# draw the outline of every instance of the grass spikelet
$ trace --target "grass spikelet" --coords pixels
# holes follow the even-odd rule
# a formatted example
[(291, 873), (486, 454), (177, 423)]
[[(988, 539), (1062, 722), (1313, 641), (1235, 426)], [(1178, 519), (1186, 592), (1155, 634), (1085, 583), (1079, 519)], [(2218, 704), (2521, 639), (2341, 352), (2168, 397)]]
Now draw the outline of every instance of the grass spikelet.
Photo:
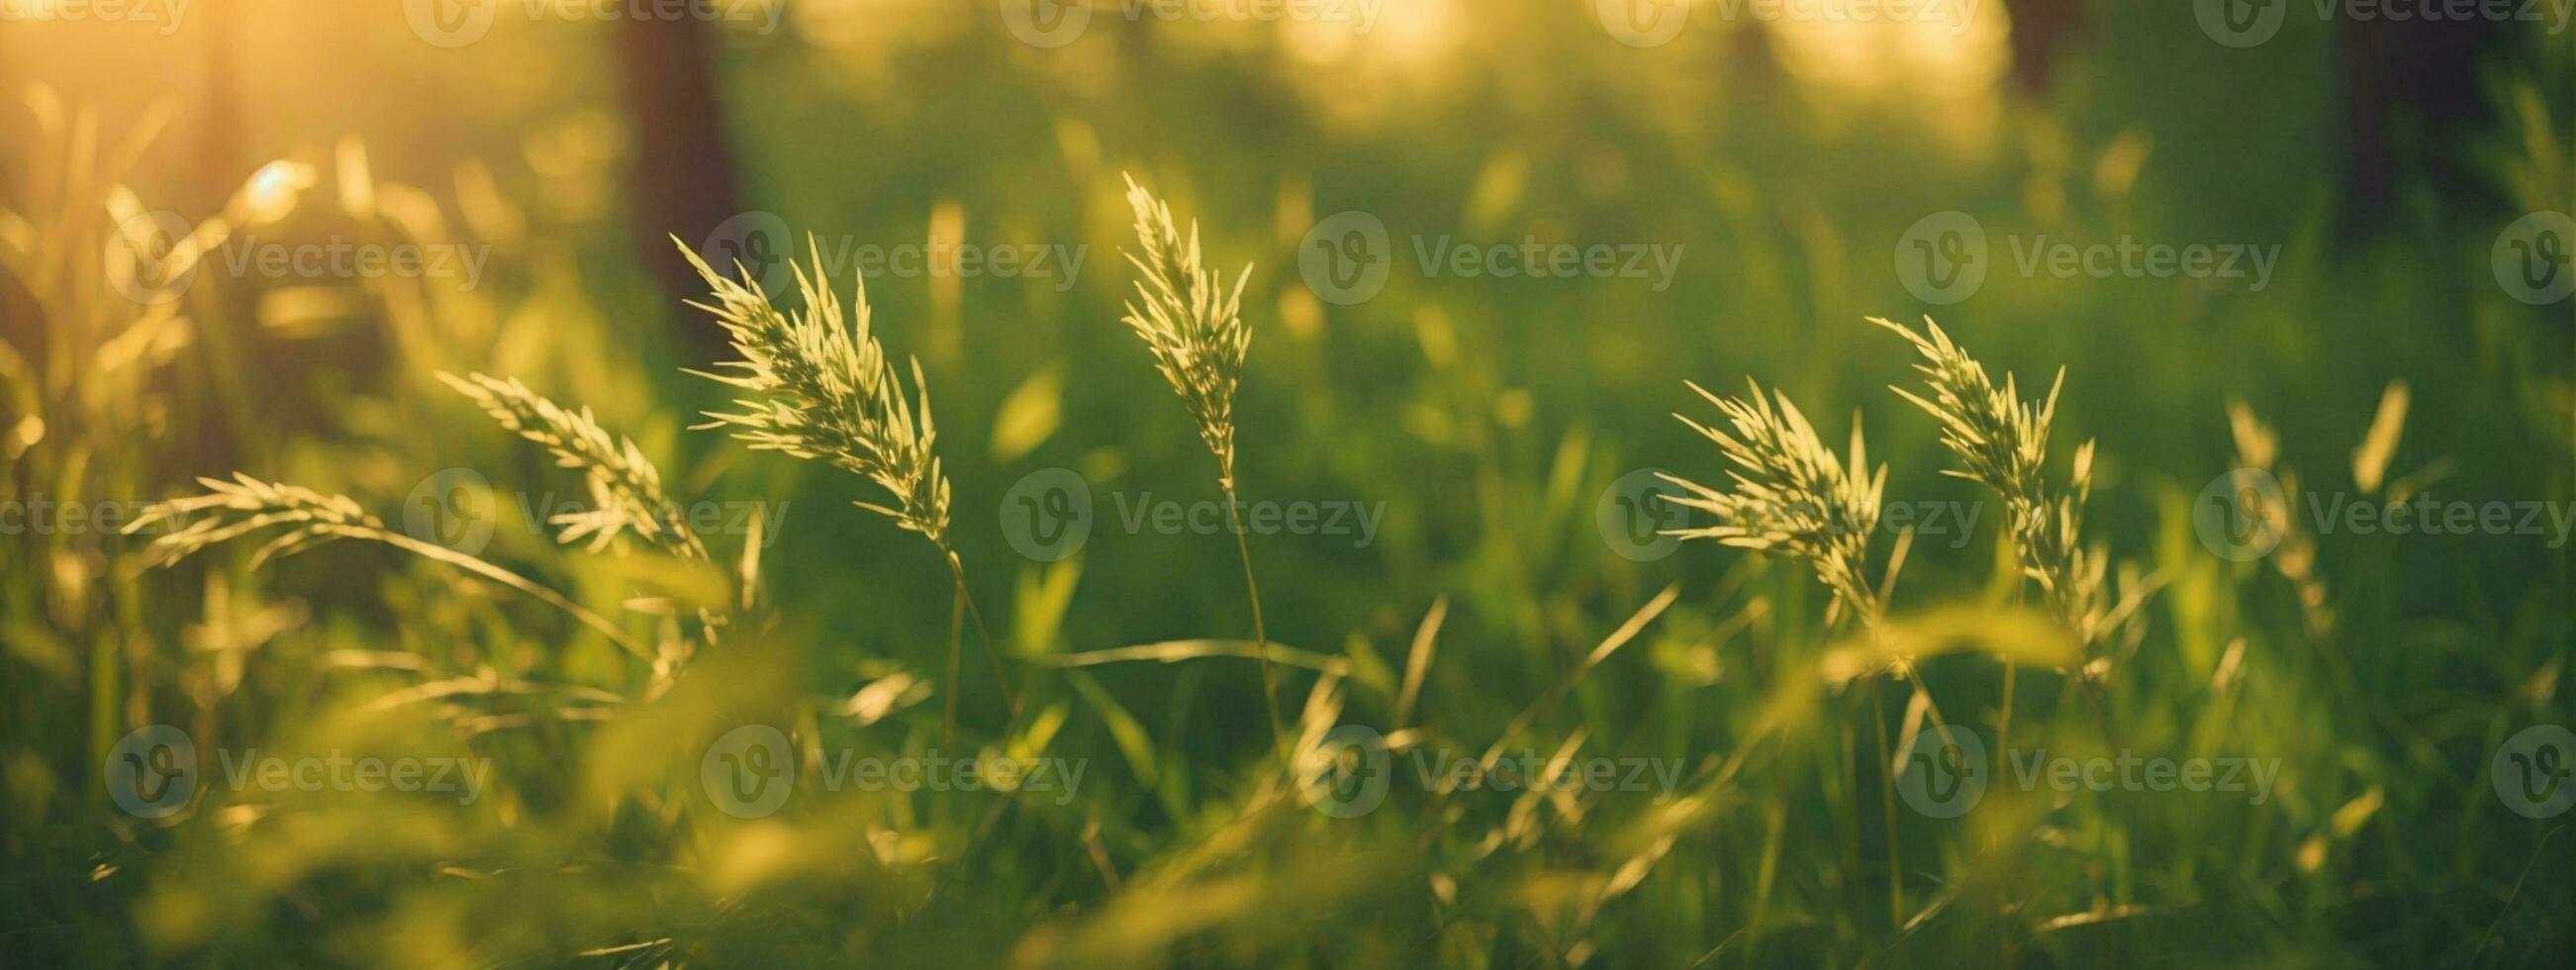
[(1767, 395), (1748, 380), (1749, 394), (1745, 399), (1721, 398), (1693, 383), (1688, 386), (1719, 409), (1732, 433), (1676, 413), (1677, 418), (1711, 441), (1734, 466), (1728, 472), (1734, 488), (1722, 490), (1667, 474), (1661, 476), (1691, 493), (1667, 501), (1716, 516), (1715, 525), (1666, 531), (1678, 537), (1712, 539), (1726, 545), (1776, 553), (1807, 562), (1841, 608), (1852, 610), (1866, 627), (1877, 628), (1883, 615), (1882, 593), (1867, 578), (1868, 543), (1880, 519), (1886, 467), (1868, 470), (1863, 435), (1856, 422), (1846, 459), (1825, 446), (1808, 420), (1783, 392)]
[(718, 365), (721, 372), (693, 372), (745, 392), (735, 412), (711, 412), (701, 429), (724, 428), (754, 449), (782, 451), (800, 458), (825, 461), (875, 482), (894, 496), (894, 506), (858, 503), (947, 550), (950, 490), (933, 449), (936, 435), (918, 362), (912, 368), (919, 413), (874, 334), (863, 280), (856, 284), (852, 313), (831, 290), (818, 245), (809, 241), (812, 265), (793, 267), (804, 308), (782, 311), (759, 286), (721, 275), (675, 238), (685, 256), (712, 288), (714, 304), (691, 303), (715, 316), (741, 359)]
[(1285, 739), (1276, 699), (1275, 673), (1270, 659), (1258, 585), (1251, 561), (1237, 494), (1233, 402), (1248, 350), (1250, 331), (1241, 316), (1241, 295), (1253, 266), (1247, 264), (1229, 293), (1221, 277), (1206, 266), (1195, 219), (1184, 235), (1167, 205), (1129, 175), (1127, 199), (1134, 212), (1140, 251), (1127, 254), (1139, 273), (1135, 298), (1127, 303), (1125, 321), (1147, 345), (1159, 369), (1180, 396), (1219, 465), (1219, 481), (1244, 572), (1263, 681), (1264, 698), (1275, 742)]
[(737, 280), (718, 273), (676, 236), (672, 241), (711, 287), (715, 303), (691, 303), (715, 316), (741, 359), (718, 365), (724, 372), (691, 371), (744, 392), (734, 412), (712, 412), (699, 430), (724, 428), (756, 450), (777, 450), (803, 459), (825, 461), (874, 482), (894, 496), (895, 504), (854, 503), (930, 540), (952, 569), (957, 605), (950, 652), (946, 734), (954, 736), (963, 619), (971, 614), (1003, 699), (1016, 717), (1018, 703), (966, 581), (962, 562), (947, 539), (951, 492), (934, 449), (936, 437), (926, 385), (917, 360), (912, 362), (912, 399), (873, 332), (864, 279), (855, 282), (852, 310), (833, 292), (818, 243), (809, 238), (810, 265), (792, 266), (803, 309), (781, 310), (739, 264)]
[(441, 371), (437, 378), (472, 400), (504, 428), (549, 450), (560, 467), (582, 471), (592, 494), (594, 509), (557, 515), (548, 520), (562, 528), (559, 539), (568, 544), (588, 537), (590, 551), (598, 551), (627, 531), (673, 555), (702, 562), (709, 557), (700, 539), (682, 523), (675, 504), (663, 492), (659, 471), (629, 438), (612, 436), (598, 424), (588, 407), (574, 411), (536, 394), (515, 378), (506, 381), (477, 373), (462, 378)]
[(1136, 298), (1128, 302), (1124, 321), (1145, 341), (1161, 372), (1179, 394), (1197, 424), (1201, 437), (1219, 462), (1221, 484), (1231, 492), (1234, 481), (1235, 443), (1233, 399), (1248, 351), (1250, 332), (1240, 315), (1241, 294), (1252, 268), (1248, 263), (1229, 292), (1218, 273), (1206, 267), (1195, 220), (1184, 235), (1167, 205), (1129, 176), (1127, 200), (1135, 212), (1140, 251), (1127, 254), (1139, 273)]
[(2089, 496), (2094, 442), (2088, 441), (2077, 449), (2066, 486), (2052, 487), (2044, 473), (2055, 406), (2065, 378), (2062, 368), (2046, 399), (2036, 405), (2023, 399), (2009, 373), (1999, 388), (1981, 365), (1927, 317), (1925, 335), (1879, 317), (1870, 320), (1908, 339), (1924, 360), (1916, 365), (1932, 392), (1928, 398), (1898, 387), (1890, 389), (1940, 420), (1944, 445), (1959, 458), (1963, 467), (1944, 472), (1985, 486), (2000, 496), (2021, 572), (2039, 586), (2051, 611), (2090, 649), (2126, 611), (2104, 605), (2105, 550), (2084, 547), (2080, 527)]
[(155, 564), (167, 566), (219, 544), (273, 529), (280, 530), (254, 552), (253, 566), (339, 539), (376, 542), (457, 567), (561, 609), (631, 653), (649, 660), (654, 655), (612, 622), (550, 588), (478, 557), (390, 530), (346, 495), (326, 495), (303, 487), (263, 481), (238, 472), (232, 481), (199, 478), (206, 493), (151, 505), (123, 528), (130, 536), (161, 525), (177, 527), (155, 539), (149, 551)]

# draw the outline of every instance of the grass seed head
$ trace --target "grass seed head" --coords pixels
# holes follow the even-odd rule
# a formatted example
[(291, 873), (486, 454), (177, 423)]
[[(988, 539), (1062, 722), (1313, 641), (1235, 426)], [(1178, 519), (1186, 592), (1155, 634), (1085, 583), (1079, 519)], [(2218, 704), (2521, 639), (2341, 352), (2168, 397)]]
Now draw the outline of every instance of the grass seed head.
[(1160, 371), (1178, 392), (1198, 426), (1201, 437), (1219, 461), (1221, 482), (1231, 488), (1235, 455), (1232, 402), (1246, 358), (1250, 333), (1240, 314), (1241, 293), (1252, 268), (1248, 263), (1229, 292), (1220, 276), (1205, 265), (1195, 220), (1184, 235), (1167, 205), (1130, 177), (1127, 198), (1135, 213), (1140, 249), (1127, 255), (1140, 273), (1134, 298), (1127, 303), (1125, 321), (1147, 344)]
[(1846, 459), (1825, 446), (1810, 423), (1783, 392), (1767, 395), (1751, 382), (1746, 399), (1721, 398), (1692, 383), (1688, 386), (1720, 410), (1732, 432), (1676, 414), (1678, 419), (1712, 441), (1734, 466), (1727, 472), (1734, 487), (1722, 490), (1670, 475), (1661, 476), (1690, 493), (1667, 501), (1716, 516), (1715, 525), (1667, 531), (1682, 538), (1709, 538), (1731, 546), (1778, 553), (1808, 562), (1839, 601), (1873, 627), (1882, 615), (1878, 593), (1867, 578), (1868, 542), (1879, 522), (1886, 469), (1868, 470), (1863, 435), (1856, 423)]
[(575, 412), (533, 392), (521, 382), (474, 374), (462, 378), (442, 372), (438, 378), (476, 403), (502, 427), (548, 449), (561, 467), (583, 471), (593, 498), (593, 509), (556, 515), (549, 521), (561, 527), (560, 540), (568, 544), (589, 537), (592, 552), (604, 547), (628, 531), (656, 547), (683, 558), (706, 560), (704, 545), (682, 522), (675, 504), (664, 493), (658, 471), (630, 438), (614, 437), (598, 425), (587, 406)]
[(759, 286), (719, 274), (682, 243), (682, 252), (712, 288), (713, 304), (691, 303), (715, 316), (741, 359), (720, 364), (718, 372), (694, 372), (742, 391), (733, 412), (709, 412), (710, 422), (698, 428), (724, 428), (752, 447), (828, 462), (873, 481), (894, 495), (894, 506), (857, 503), (945, 547), (951, 491), (933, 449), (935, 434), (926, 389), (917, 360), (911, 367), (919, 411), (871, 330), (871, 314), (862, 279), (855, 287), (854, 313), (832, 292), (818, 245), (809, 242), (811, 265), (794, 267), (803, 308), (782, 311)]

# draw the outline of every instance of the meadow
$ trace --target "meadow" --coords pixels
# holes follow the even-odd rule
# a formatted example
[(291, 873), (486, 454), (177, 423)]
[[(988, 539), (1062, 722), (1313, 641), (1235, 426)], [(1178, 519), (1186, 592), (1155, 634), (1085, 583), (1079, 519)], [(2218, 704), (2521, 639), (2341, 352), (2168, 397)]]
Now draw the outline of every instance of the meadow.
[(0, 33), (0, 962), (14, 965), (791, 966), (2555, 966), (2576, 942), (2569, 652), (2576, 646), (2576, 43), (2565, 29), (2501, 23), (2479, 52), (2474, 121), (2396, 125), (2400, 162), (2383, 205), (2356, 201), (2344, 141), (2346, 25), (2299, 14), (2254, 43), (2164, 5), (2089, 2), (2044, 87), (2012, 75), (2011, 4), (1966, 5), (1944, 23), (1777, 19), (1703, 2), (1671, 36), (1570, 3), (1120, 7), (859, 0), (733, 4), (711, 21), (736, 206), (714, 229), (648, 223), (649, 112), (622, 100), (609, 10), (501, 3), (466, 21), (247, 0), (86, 22), (36, 3)]

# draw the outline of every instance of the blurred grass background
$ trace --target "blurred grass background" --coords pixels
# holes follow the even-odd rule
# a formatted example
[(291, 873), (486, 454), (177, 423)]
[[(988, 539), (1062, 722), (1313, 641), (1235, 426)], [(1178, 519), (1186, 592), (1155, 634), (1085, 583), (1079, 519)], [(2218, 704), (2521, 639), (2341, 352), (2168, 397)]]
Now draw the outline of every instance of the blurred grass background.
[[(784, 503), (753, 615), (658, 698), (601, 637), (442, 566), (347, 542), (253, 569), (247, 547), (147, 571), (140, 537), (10, 535), (0, 592), (7, 831), (0, 946), (33, 962), (178, 963), (1555, 966), (2180, 963), (2549, 966), (2571, 942), (2573, 841), (2494, 802), (2486, 762), (2505, 735), (2569, 718), (2563, 687), (2576, 619), (2567, 551), (2530, 536), (2315, 535), (2311, 556), (2233, 564), (2193, 538), (2193, 496), (2241, 459), (2231, 399), (2278, 429), (2279, 467), (2310, 489), (2356, 492), (2353, 454), (2392, 380), (2412, 396), (2390, 475), (2474, 501), (2576, 501), (2576, 351), (2569, 305), (2516, 302), (2489, 270), (2496, 233), (2526, 212), (2576, 210), (2576, 39), (2526, 23), (2480, 31), (2465, 67), (2372, 102), (2364, 28), (2297, 15), (2253, 50), (2215, 44), (2178, 4), (1983, 4), (1960, 32), (1943, 25), (1730, 20), (1705, 3), (1669, 45), (1619, 44), (1584, 4), (1393, 0), (1365, 36), (1333, 23), (1130, 22), (1105, 4), (1082, 39), (1053, 50), (1016, 41), (995, 5), (908, 0), (790, 0), (779, 26), (709, 25), (730, 201), (834, 240), (1082, 246), (1078, 279), (880, 278), (867, 291), (891, 350), (921, 357), (956, 492), (955, 540), (999, 639), (1024, 656), (1250, 633), (1224, 537), (1123, 532), (1110, 493), (1213, 499), (1207, 456), (1118, 316), (1130, 282), (1122, 171), (1200, 220), (1214, 264), (1256, 263), (1245, 302), (1256, 336), (1237, 406), (1247, 499), (1386, 502), (1374, 543), (1276, 536), (1254, 542), (1273, 640), (1342, 659), (1324, 715), (1473, 755), (1496, 743), (1686, 763), (1681, 791), (1557, 800), (1429, 793), (1406, 783), (1361, 819), (1317, 815), (1272, 784), (1253, 663), (1222, 659), (1058, 669), (1014, 659), (1024, 710), (945, 676), (950, 579), (930, 552), (852, 507), (857, 481), (683, 428), (721, 395), (680, 368), (711, 363), (710, 324), (663, 287), (649, 182), (652, 108), (635, 104), (622, 24), (514, 14), (461, 50), (422, 43), (397, 5), (197, 0), (178, 25), (0, 21), (2, 208), (6, 499), (158, 501), (235, 471), (351, 495), (386, 519), (434, 471), (470, 467), (501, 488), (579, 495), (579, 483), (431, 379), (440, 370), (513, 376), (637, 439), (683, 499)], [(2161, 585), (2107, 689), (2125, 748), (2283, 758), (2281, 790), (2261, 805), (2167, 793), (1997, 793), (1963, 821), (1883, 814), (1873, 717), (1901, 718), (1902, 696), (1813, 684), (1809, 668), (1838, 638), (1803, 567), (1699, 543), (1650, 563), (1617, 556), (1594, 523), (1603, 489), (1642, 467), (1716, 479), (1717, 454), (1667, 414), (1752, 375), (1795, 396), (1834, 441), (1858, 412), (1894, 499), (1975, 501), (1925, 418), (1885, 389), (1912, 380), (1906, 347), (1861, 320), (1926, 314), (2030, 389), (2065, 367), (2057, 457), (2098, 438), (2091, 534)], [(444, 281), (199, 279), (174, 311), (124, 302), (95, 277), (112, 210), (108, 148), (163, 118), (159, 138), (111, 180), (193, 222), (267, 200), (244, 180), (280, 158), (314, 175), (265, 233), (488, 246), (490, 271), (470, 290)], [(209, 791), (180, 816), (144, 822), (110, 804), (100, 766), (118, 737), (154, 722), (185, 727), (201, 749), (475, 754), (496, 765), (492, 790), (472, 807), (378, 795)], [(746, 720), (782, 725), (806, 752), (1038, 751), (1090, 765), (1072, 802), (994, 793), (808, 793), (761, 821), (709, 812), (695, 779), (705, 741)], [(1683, 253), (1676, 282), (1426, 278), (1410, 264), (1413, 236), (1663, 245)], [(2006, 239), (2277, 244), (2271, 283), (2019, 275)], [(1319, 301), (1298, 276), (1297, 248), (1317, 218), (1356, 208), (1390, 227), (1398, 265), (1383, 293), (1352, 307)], [(1061, 465), (1091, 482), (1102, 521), (1076, 559), (1033, 564), (1003, 541), (1003, 495), (1026, 474)], [(1958, 306), (1926, 307), (1892, 269), (1907, 228), (1945, 209), (1974, 213), (1995, 241), (1988, 282)], [(2017, 600), (1991, 508), (1972, 544), (1917, 543), (1895, 594), (1898, 613)], [(586, 556), (505, 524), (485, 554), (605, 611), (655, 582), (627, 556)], [(2011, 715), (2023, 745), (2101, 750), (2093, 715), (2034, 669)], [(1926, 661), (1923, 680), (1953, 721), (1993, 725), (2000, 664), (1971, 650)], [(2073, 10), (2042, 82), (2014, 60), (2016, 16)], [(853, 692), (909, 674), (941, 697), (870, 723), (842, 712)], [(1413, 724), (1394, 723), (1416, 631), (1442, 615)], [(1679, 600), (1597, 669), (1583, 657), (1669, 585)], [(2352, 113), (2389, 118), (2387, 187), (2370, 190)], [(609, 712), (566, 716), (569, 685), (620, 694)], [(481, 685), (426, 704), (383, 700), (438, 683)], [(1299, 710), (1317, 676), (1289, 669), (1282, 703)], [(962, 738), (941, 739), (947, 692), (966, 706)]]

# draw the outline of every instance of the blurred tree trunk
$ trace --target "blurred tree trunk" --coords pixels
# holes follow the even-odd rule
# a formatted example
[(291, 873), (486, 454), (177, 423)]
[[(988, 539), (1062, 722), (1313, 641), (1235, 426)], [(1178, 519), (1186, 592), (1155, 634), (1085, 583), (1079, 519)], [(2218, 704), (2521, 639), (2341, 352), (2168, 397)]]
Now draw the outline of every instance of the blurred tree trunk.
[(2037, 95), (2045, 92), (2051, 79), (2054, 62), (2060, 46), (2080, 28), (2082, 19), (2075, 0), (2005, 0), (2011, 29), (2012, 73), (2015, 80), (2027, 93)]
[(243, 119), (237, 67), (237, 26), (241, 11), (237, 0), (198, 0), (197, 21), (202, 31), (202, 103), (196, 112), (200, 126), (193, 152), (193, 170), (189, 182), (197, 194), (190, 217), (203, 219), (217, 212), (250, 173), (243, 159), (242, 134)]
[(2408, 162), (2435, 167), (2458, 154), (2450, 149), (2460, 129), (2491, 113), (2477, 73), (2477, 54), (2492, 32), (2488, 23), (2475, 19), (2396, 23), (2383, 18), (2346, 19), (2342, 23), (2347, 171), (2346, 230), (2356, 232), (2372, 228), (2388, 215), (2401, 166)]
[[(623, 98), (638, 137), (630, 187), (635, 240), (641, 262), (670, 295), (675, 312), (679, 300), (698, 297), (702, 285), (668, 238), (675, 235), (694, 247), (740, 210), (736, 194), (734, 161), (728, 148), (715, 75), (715, 24), (721, 12), (712, 0), (695, 0), (698, 16), (669, 18), (631, 17), (616, 21), (615, 42)], [(681, 349), (709, 351), (722, 348), (713, 326), (684, 326)]]

